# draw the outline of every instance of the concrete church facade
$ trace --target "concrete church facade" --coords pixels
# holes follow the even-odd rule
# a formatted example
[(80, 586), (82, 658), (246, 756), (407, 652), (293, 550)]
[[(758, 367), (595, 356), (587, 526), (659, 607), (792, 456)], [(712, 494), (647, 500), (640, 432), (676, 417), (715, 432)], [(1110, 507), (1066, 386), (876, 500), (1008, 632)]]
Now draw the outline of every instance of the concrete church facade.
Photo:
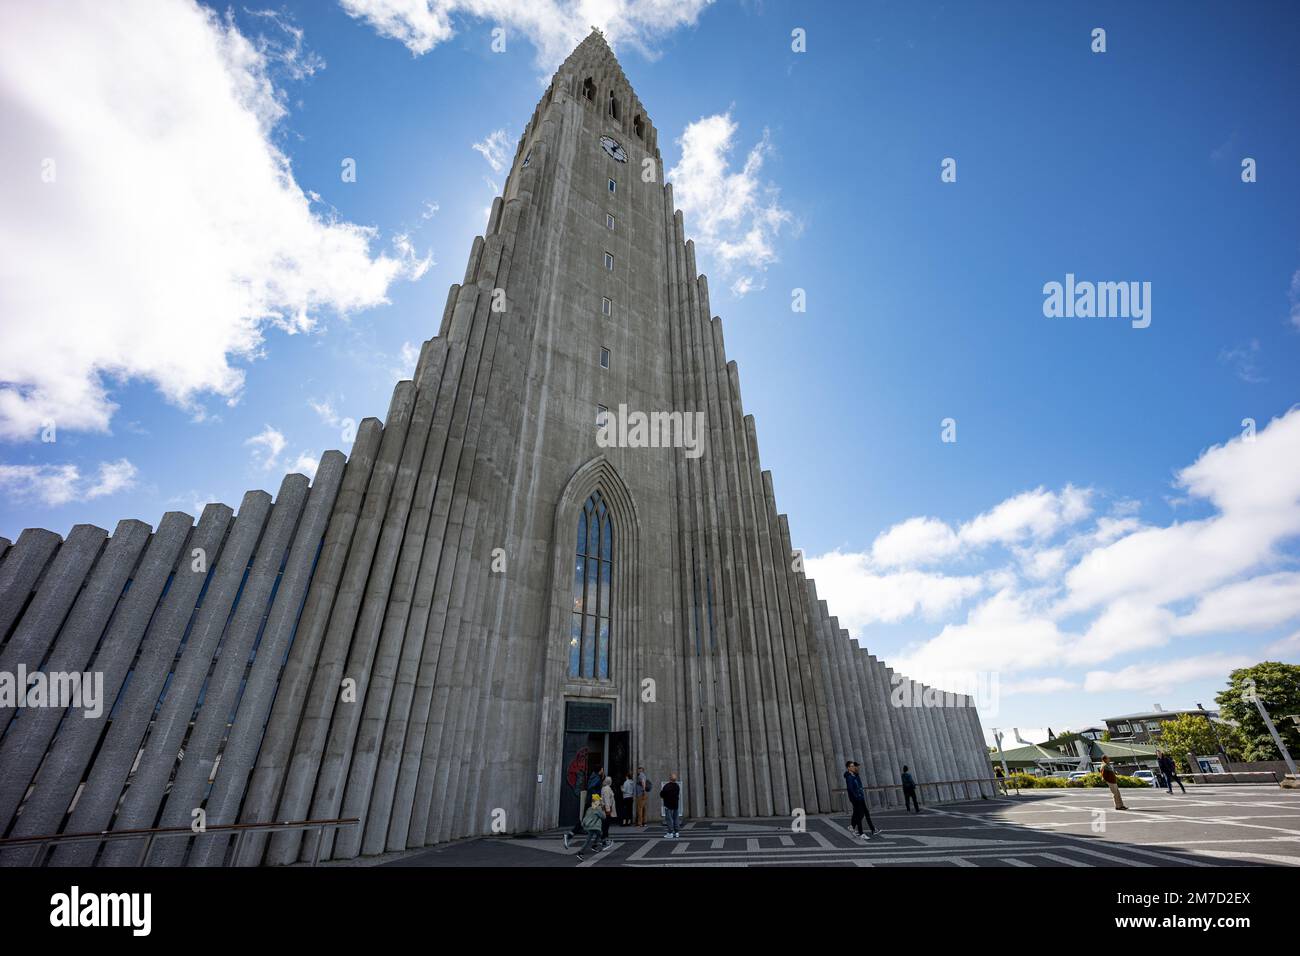
[[(939, 799), (994, 792), (978, 718), (969, 698), (928, 694), (852, 641), (799, 567), (738, 383), (660, 161), (656, 131), (602, 36), (594, 31), (560, 67), (523, 134), (504, 190), (447, 301), (439, 334), (424, 344), (413, 379), (397, 384), (385, 419), (363, 421), (349, 455), (327, 452), (313, 481), (288, 475), (276, 498), (250, 491), (238, 510), (210, 504), (199, 519), (170, 512), (157, 527), (124, 520), (113, 534), (82, 524), (66, 538), (31, 529), (0, 554), (0, 671), (101, 673), (107, 705), (98, 719), (71, 710), (0, 707), (0, 824), (6, 837), (189, 825), (200, 807), (208, 825), (358, 817), (359, 825), (334, 832), (244, 836), (235, 851), (229, 834), (155, 840), (148, 864), (250, 865), (379, 854), (476, 834), (537, 830), (570, 820), (578, 805), (567, 775), (597, 766), (681, 775), (687, 816), (743, 817), (843, 810), (843, 761), (858, 759), (867, 786), (895, 786), (905, 762)], [(47, 863), (126, 865), (142, 859), (142, 839), (54, 846)], [(633, 412), (704, 427), (688, 441), (626, 441)], [(620, 416), (619, 440), (597, 427), (599, 415)], [(901, 803), (896, 789), (879, 789), (872, 805)]]

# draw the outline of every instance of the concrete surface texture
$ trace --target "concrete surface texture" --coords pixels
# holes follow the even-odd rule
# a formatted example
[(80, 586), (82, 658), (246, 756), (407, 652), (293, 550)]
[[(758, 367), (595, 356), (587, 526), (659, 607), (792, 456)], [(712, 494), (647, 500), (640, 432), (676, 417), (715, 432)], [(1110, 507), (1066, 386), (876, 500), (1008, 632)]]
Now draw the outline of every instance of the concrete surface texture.
[[(646, 768), (655, 782), (680, 774), (686, 817), (770, 817), (842, 809), (844, 760), (857, 759), (873, 807), (896, 806), (903, 763), (937, 800), (994, 794), (978, 720), (969, 697), (924, 706), (923, 687), (894, 672), (850, 637), (804, 575), (741, 400), (740, 380), (662, 168), (655, 128), (601, 34), (594, 31), (558, 70), (527, 125), (484, 235), (474, 240), (463, 283), (451, 287), (438, 334), (424, 344), (413, 379), (397, 384), (385, 420), (365, 419), (348, 457), (327, 452), (313, 483), (291, 474), (275, 497), (250, 491), (237, 511), (211, 504), (199, 521), (169, 513), (157, 529), (126, 521), (113, 533), (81, 525), (64, 540), (35, 529), (0, 547), (0, 669), (87, 669), (104, 673), (114, 718), (4, 708), (0, 814), (5, 836), (190, 824), (201, 809), (207, 824), (356, 817), (360, 825), (323, 835), (290, 831), (243, 840), (238, 865), (369, 856), (481, 834), (546, 830), (577, 804), (563, 777), (587, 731), (599, 736), (603, 756)], [(147, 863), (215, 865), (232, 861), (229, 836), (156, 841)], [(136, 863), (142, 840), (57, 847), (53, 863)], [(899, 681), (913, 688), (904, 707), (890, 704)], [(622, 425), (597, 432), (601, 405)], [(655, 415), (654, 441), (635, 419)]]

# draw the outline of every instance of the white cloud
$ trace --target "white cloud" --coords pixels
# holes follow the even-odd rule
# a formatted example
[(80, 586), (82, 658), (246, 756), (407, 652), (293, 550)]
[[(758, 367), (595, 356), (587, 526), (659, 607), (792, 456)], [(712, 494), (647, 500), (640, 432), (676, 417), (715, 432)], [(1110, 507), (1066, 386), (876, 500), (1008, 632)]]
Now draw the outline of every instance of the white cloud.
[(926, 680), (926, 674), (964, 672), (972, 675), (989, 671), (1007, 674), (1037, 669), (1058, 663), (1064, 654), (1065, 640), (1056, 623), (1036, 609), (1031, 597), (1007, 587), (970, 610), (965, 623), (945, 625), (937, 636), (900, 656), (897, 667), (920, 680)]
[(167, 400), (200, 415), (204, 395), (237, 401), (246, 373), (231, 362), (257, 358), (268, 325), (292, 333), (313, 329), (324, 312), (347, 313), (381, 304), (391, 283), (421, 269), (404, 255), (371, 254), (377, 230), (318, 215), (295, 181), (288, 160), (272, 140), (287, 111), (271, 76), (314, 71), (320, 64), (302, 52), (248, 40), (230, 21), (192, 3), (127, 0), (118, 3), (0, 4), (0, 93), (6, 129), (0, 159), (9, 172), (0, 183), (0, 325), (0, 439), (30, 439), (43, 421), (54, 420), (64, 429), (106, 431), (116, 407), (110, 388), (129, 379), (151, 382)]
[(1248, 666), (1256, 662), (1254, 658), (1238, 655), (1212, 654), (1173, 660), (1135, 664), (1117, 671), (1095, 670), (1085, 674), (1084, 689), (1089, 692), (1135, 691), (1145, 692), (1160, 692), (1173, 690), (1186, 683), (1209, 678), (1220, 678), (1225, 681), (1232, 670)]
[(1032, 678), (1000, 685), (1000, 692), (1005, 695), (1032, 694), (1051, 694), (1079, 688), (1078, 682), (1072, 681), (1059, 677)]
[(309, 399), (308, 404), (313, 409), (324, 424), (331, 427), (338, 427), (342, 424), (343, 420), (338, 414), (330, 401), (326, 400), (318, 401)]
[(1270, 659), (1280, 659), (1286, 661), (1300, 661), (1300, 631), (1287, 637), (1272, 643), (1265, 650), (1266, 657)]
[(406, 341), (401, 345), (396, 361), (391, 370), (390, 377), (400, 381), (413, 379), (421, 351), (421, 344)]
[(687, 226), (705, 247), (704, 251), (717, 262), (724, 276), (740, 274), (732, 286), (733, 294), (742, 295), (755, 286), (756, 275), (778, 260), (774, 244), (782, 228), (793, 223), (793, 215), (780, 205), (777, 188), (761, 178), (763, 162), (772, 150), (766, 129), (761, 139), (749, 152), (740, 170), (730, 168), (730, 159), (738, 127), (729, 112), (700, 118), (688, 126), (677, 141), (682, 150), (681, 161), (666, 174), (673, 185), (675, 202), (681, 208)]
[(116, 461), (101, 462), (94, 477), (83, 477), (78, 466), (74, 464), (50, 465), (12, 465), (0, 464), (0, 489), (17, 501), (35, 501), (53, 508), (71, 502), (85, 501), (114, 494), (134, 486), (138, 468), (124, 458)]
[(845, 553), (837, 550), (805, 561), (806, 574), (815, 580), (821, 597), (835, 596), (830, 604), (832, 613), (838, 616), (842, 626), (855, 632), (872, 623), (898, 621), (916, 614), (933, 617), (952, 610), (984, 586), (978, 577), (948, 576), (913, 571), (879, 574), (871, 570), (868, 556), (860, 553)]
[(1071, 663), (1082, 664), (1098, 663), (1124, 653), (1166, 644), (1176, 619), (1173, 613), (1163, 608), (1144, 603), (1118, 600), (1105, 608), (1081, 637), (1070, 644), (1066, 656)]
[(1239, 437), (1208, 450), (1178, 474), (1176, 483), (1191, 497), (1215, 506), (1217, 513), (1203, 519), (1141, 529), (1089, 552), (1065, 577), (1068, 593), (1062, 605), (1062, 611), (1084, 611), (1124, 598), (1157, 606), (1200, 595), (1276, 559), (1278, 544), (1300, 533), (1300, 411), (1292, 411), (1258, 431), (1253, 442)]
[(1200, 634), (1228, 632), (1234, 630), (1262, 630), (1276, 627), (1300, 616), (1300, 572), (1279, 572), (1235, 582), (1218, 589), (1202, 597), (1193, 611), (1178, 622), (1179, 634)]
[(295, 460), (287, 469), (288, 473), (302, 473), (310, 479), (314, 478), (319, 465), (319, 459), (310, 455), (306, 452), (301, 452)]
[(955, 555), (961, 546), (958, 537), (947, 524), (937, 519), (926, 517), (910, 518), (895, 525), (878, 536), (872, 544), (871, 557), (876, 564), (886, 567), (912, 567), (926, 564)]
[(508, 135), (504, 129), (497, 129), (486, 136), (482, 141), (472, 144), (471, 148), (482, 155), (496, 174), (504, 170), (510, 157), (510, 144)]
[(244, 444), (251, 448), (251, 456), (254, 465), (264, 470), (270, 471), (275, 468), (287, 443), (284, 434), (267, 424), (263, 431), (247, 439)]
[[(805, 559), (822, 597), (860, 639), (876, 644), (860, 630), (870, 625), (928, 617), (940, 620), (939, 632), (907, 648), (896, 664), (917, 679), (943, 686), (930, 675), (995, 671), (1007, 675), (1047, 668), (1084, 668), (1167, 645), (1181, 637), (1265, 632), (1300, 619), (1300, 578), (1293, 551), (1300, 532), (1300, 406), (1257, 431), (1253, 442), (1237, 438), (1207, 450), (1175, 476), (1188, 501), (1207, 512), (1202, 518), (1159, 526), (1141, 522), (1132, 500), (1117, 500), (1106, 514), (1093, 515), (1092, 492), (1067, 485), (1059, 494), (1041, 488), (1013, 496), (961, 525), (921, 516), (897, 523), (876, 539), (869, 554), (832, 554)], [(1093, 680), (1138, 681), (1130, 671), (1097, 671)], [(1027, 679), (1011, 687), (1049, 686)], [(953, 590), (955, 582), (973, 582), (969, 590)], [(982, 594), (992, 595), (967, 606), (967, 599)]]
[(398, 40), (415, 55), (423, 55), (455, 35), (455, 21), (486, 20), (506, 28), (507, 51), (515, 35), (525, 37), (536, 49), (537, 66), (549, 72), (554, 69), (589, 32), (592, 25), (600, 27), (612, 48), (624, 43), (649, 57), (654, 55), (649, 45), (678, 27), (692, 25), (712, 0), (618, 0), (614, 2), (594, 2), (590, 0), (339, 0), (346, 13), (368, 23), (382, 36)]
[(960, 529), (960, 537), (963, 543), (978, 546), (994, 543), (1009, 544), (1020, 542), (1028, 538), (1041, 539), (1088, 516), (1090, 492), (1068, 484), (1059, 495), (1040, 488), (1008, 498), (991, 510), (978, 516)]

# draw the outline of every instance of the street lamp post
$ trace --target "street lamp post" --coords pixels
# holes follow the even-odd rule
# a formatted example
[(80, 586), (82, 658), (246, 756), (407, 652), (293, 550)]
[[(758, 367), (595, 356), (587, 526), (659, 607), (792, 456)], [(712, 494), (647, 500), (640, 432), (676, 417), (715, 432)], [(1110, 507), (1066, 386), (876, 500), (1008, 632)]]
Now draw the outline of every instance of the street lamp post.
[(1276, 729), (1264, 705), (1257, 692), (1252, 689), (1248, 694), (1249, 699), (1253, 701), (1285, 762), (1291, 776), (1297, 776), (1296, 766), (1285, 744)]
[(1196, 706), (1204, 715), (1216, 738), (1216, 742), (1220, 754), (1223, 755), (1226, 762), (1227, 754), (1223, 746), (1222, 741), (1217, 728), (1210, 716), (1201, 703), (1198, 702)]

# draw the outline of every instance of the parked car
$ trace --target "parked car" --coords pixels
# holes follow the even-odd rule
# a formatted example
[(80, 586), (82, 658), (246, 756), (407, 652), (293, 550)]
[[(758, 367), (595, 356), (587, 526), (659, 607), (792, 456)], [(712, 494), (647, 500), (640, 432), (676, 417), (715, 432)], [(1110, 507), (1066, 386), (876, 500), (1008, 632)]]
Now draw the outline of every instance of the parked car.
[(1158, 786), (1156, 774), (1150, 770), (1138, 770), (1132, 775), (1136, 778), (1143, 781), (1148, 785), (1154, 787)]
[(1069, 773), (1068, 779), (1072, 781), (1080, 780), (1089, 775), (1089, 771), (1074, 771)]

